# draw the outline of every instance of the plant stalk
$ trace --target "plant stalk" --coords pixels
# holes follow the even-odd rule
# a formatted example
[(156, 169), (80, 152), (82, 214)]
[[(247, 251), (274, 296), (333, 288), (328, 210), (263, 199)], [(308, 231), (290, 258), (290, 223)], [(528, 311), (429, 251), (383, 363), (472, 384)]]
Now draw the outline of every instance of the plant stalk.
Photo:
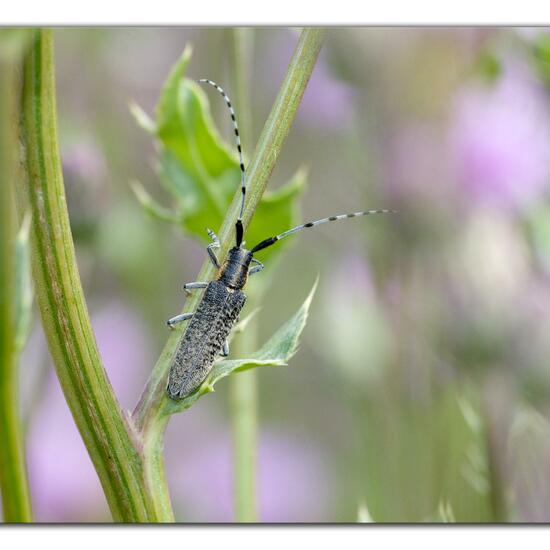
[[(258, 424), (258, 380), (256, 370), (251, 370), (229, 379), (230, 383), (233, 460), (235, 520), (239, 522), (253, 522), (257, 520), (256, 487)], [(236, 104), (241, 136), (244, 152), (247, 144), (252, 142), (252, 115), (250, 89), (254, 33), (253, 29), (243, 28), (234, 28), (232, 32), (234, 88), (237, 93)], [(232, 346), (235, 357), (247, 357), (249, 353), (257, 349), (257, 319), (253, 319), (245, 332), (236, 336)], [(254, 304), (256, 296), (249, 295), (249, 303)]]
[(6, 41), (12, 39), (6, 35), (17, 31), (4, 29), (0, 34), (0, 43), (4, 51), (0, 53), (0, 486), (4, 521), (12, 523), (32, 522), (30, 494), (26, 470), (25, 454), (19, 403), (19, 386), (18, 353), (16, 341), (15, 297), (16, 293), (15, 276), (15, 240), (14, 189), (17, 176), (16, 153), (18, 149), (17, 98), (17, 85), (16, 70), (23, 52), (23, 45), (10, 54), (6, 53)]
[[(252, 370), (230, 378), (231, 409), (233, 437), (233, 460), (235, 517), (237, 522), (252, 522), (257, 521), (257, 510), (256, 487), (258, 428), (259, 421), (258, 392), (258, 380), (256, 370)], [(257, 349), (257, 324), (254, 319), (244, 332), (235, 339), (233, 346), (236, 357), (246, 357), (251, 350)]]
[(36, 296), (48, 345), (61, 386), (77, 426), (97, 472), (115, 521), (132, 522), (164, 521), (157, 511), (162, 507), (155, 506), (151, 488), (147, 487), (143, 473), (140, 439), (119, 406), (102, 364), (92, 329), (78, 271), (66, 204), (57, 134), (53, 41), (52, 30), (39, 30), (25, 59), (23, 69), (23, 88), (21, 104), (21, 127), (25, 176), (18, 190), (18, 204), (21, 212), (31, 209), (32, 215), (31, 235), (33, 276), (36, 289)]

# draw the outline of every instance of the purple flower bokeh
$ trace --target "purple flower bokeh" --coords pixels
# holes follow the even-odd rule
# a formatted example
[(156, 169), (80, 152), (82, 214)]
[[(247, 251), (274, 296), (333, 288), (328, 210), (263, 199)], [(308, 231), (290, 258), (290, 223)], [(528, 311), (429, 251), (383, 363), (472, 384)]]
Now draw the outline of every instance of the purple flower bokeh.
[(442, 194), (448, 198), (448, 191), (441, 184), (448, 180), (448, 171), (447, 154), (437, 128), (429, 124), (416, 121), (409, 123), (398, 128), (388, 142), (383, 153), (384, 162), (383, 167), (385, 189), (392, 199), (407, 201), (423, 202), (428, 199), (433, 202), (435, 197)]
[(535, 42), (538, 37), (542, 34), (550, 34), (550, 27), (546, 27), (536, 26), (535, 27), (531, 26), (532, 27), (515, 27), (511, 30), (521, 38), (528, 42)]
[(99, 310), (91, 319), (104, 365), (116, 395), (122, 407), (130, 411), (136, 403), (154, 363), (154, 358), (146, 328), (136, 315), (127, 305), (115, 301)]
[[(46, 386), (41, 394), (41, 402), (33, 414), (28, 437), (28, 463), (32, 497), (37, 521), (48, 522), (109, 520), (110, 515), (98, 478), (67, 405), (55, 374), (51, 368)], [(136, 316), (126, 306), (115, 302), (98, 311), (92, 320), (99, 348), (110, 379), (122, 404), (127, 406), (136, 401), (143, 382), (144, 374), (151, 364), (144, 327), (136, 320)]]
[(95, 186), (104, 181), (107, 175), (107, 169), (105, 160), (99, 149), (96, 145), (84, 140), (76, 141), (64, 147), (62, 156), (63, 160), (63, 171), (66, 178), (80, 178), (86, 182), (86, 184)]
[[(206, 419), (199, 406), (185, 413), (190, 426), (186, 431), (174, 421), (167, 431), (166, 453), (168, 478), (176, 509), (176, 520), (197, 522), (234, 522), (233, 463), (230, 430), (223, 431), (210, 419)], [(329, 471), (322, 458), (326, 453), (314, 443), (292, 434), (262, 429), (259, 439), (257, 463), (257, 479), (258, 519), (263, 522), (323, 522), (330, 518), (333, 489)]]
[(550, 111), (544, 92), (526, 68), (517, 63), (504, 64), (502, 75), (493, 86), (472, 84), (457, 93), (452, 109), (448, 145), (458, 184), (471, 199), (505, 210), (513, 210), (530, 205), (547, 189), (550, 173)]
[(28, 465), (33, 505), (37, 521), (42, 522), (90, 521), (108, 519), (107, 507), (98, 478), (65, 401), (58, 382), (52, 371), (40, 408), (37, 410), (30, 429), (28, 441)]

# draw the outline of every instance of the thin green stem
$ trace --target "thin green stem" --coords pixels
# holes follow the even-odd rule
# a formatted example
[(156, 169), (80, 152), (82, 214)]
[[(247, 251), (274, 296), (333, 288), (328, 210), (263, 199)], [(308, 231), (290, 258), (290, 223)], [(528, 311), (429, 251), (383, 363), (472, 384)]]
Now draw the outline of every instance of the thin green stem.
[[(232, 427), (233, 431), (233, 458), (235, 517), (238, 522), (253, 522), (257, 520), (256, 485), (257, 457), (258, 425), (258, 382), (256, 369), (230, 378)], [(258, 330), (254, 319), (246, 330), (235, 339), (232, 347), (236, 357), (247, 357), (250, 351), (257, 349)]]
[(99, 477), (114, 519), (118, 521), (137, 522), (164, 520), (157, 515), (158, 508), (152, 503), (151, 488), (146, 486), (141, 455), (141, 442), (119, 406), (102, 365), (92, 329), (78, 272), (65, 197), (57, 135), (53, 42), (52, 31), (42, 30), (38, 31), (23, 65), (23, 88), (21, 104), (21, 123), (25, 176), (18, 190), (20, 211), (30, 209), (32, 214), (31, 237), (32, 265), (38, 305), (51, 356), (66, 399)]
[(26, 472), (24, 446), (19, 405), (19, 387), (18, 354), (16, 343), (15, 296), (15, 242), (14, 187), (17, 176), (16, 163), (16, 152), (18, 148), (17, 121), (17, 86), (16, 71), (23, 48), (23, 44), (10, 54), (6, 53), (6, 40), (11, 42), (13, 30), (2, 30), (0, 34), (0, 46), (3, 50), (0, 54), (0, 488), (2, 496), (3, 515), (6, 522), (32, 522), (30, 494)]
[[(235, 518), (240, 522), (252, 522), (257, 520), (256, 501), (256, 466), (258, 430), (258, 379), (256, 370), (251, 370), (229, 380), (230, 384), (233, 457)], [(243, 148), (246, 152), (246, 144), (252, 142), (252, 115), (250, 91), (254, 30), (246, 28), (234, 28), (232, 32), (234, 88), (237, 92), (236, 99), (237, 114), (241, 129), (240, 133), (243, 140)], [(257, 320), (253, 319), (245, 332), (236, 336), (232, 346), (234, 357), (247, 357), (249, 353), (257, 349)], [(249, 294), (248, 300), (254, 308), (254, 297)]]
[(501, 462), (499, 459), (499, 447), (496, 440), (497, 436), (495, 428), (495, 423), (490, 405), (490, 393), (493, 389), (491, 384), (485, 383), (482, 388), (480, 414), (482, 421), (482, 428), (485, 445), (485, 449), (487, 454), (489, 489), (489, 493), (493, 516), (492, 521), (499, 523), (506, 523), (508, 515), (505, 486), (501, 469)]
[[(283, 82), (269, 116), (265, 124), (248, 169), (247, 190), (247, 204), (243, 219), (244, 227), (249, 224), (268, 182), (289, 131), (318, 56), (326, 30), (313, 28), (307, 28), (302, 31)], [(171, 361), (182, 335), (181, 331), (172, 331), (160, 356), (133, 415), (133, 419), (138, 430), (143, 431), (150, 422), (158, 426), (153, 420), (157, 418), (167, 397), (165, 393), (166, 381)], [(223, 223), (217, 234), (221, 241), (219, 257), (223, 259), (234, 242), (234, 226), (240, 206), (240, 190), (235, 195)], [(215, 274), (215, 269), (211, 262), (205, 261), (196, 280), (211, 280)], [(201, 294), (197, 293), (187, 299), (184, 311), (193, 311), (197, 305)]]

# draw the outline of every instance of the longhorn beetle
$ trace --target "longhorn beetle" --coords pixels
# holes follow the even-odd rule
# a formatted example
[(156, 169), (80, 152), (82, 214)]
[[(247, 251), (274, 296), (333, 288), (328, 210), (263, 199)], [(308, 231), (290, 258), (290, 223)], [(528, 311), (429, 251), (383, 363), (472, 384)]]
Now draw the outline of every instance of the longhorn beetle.
[(172, 327), (177, 323), (190, 319), (190, 325), (180, 341), (176, 352), (172, 360), (167, 388), (168, 395), (173, 399), (181, 399), (189, 395), (199, 388), (209, 373), (217, 355), (227, 356), (229, 352), (227, 338), (246, 300), (246, 296), (242, 290), (249, 276), (263, 270), (263, 264), (254, 257), (255, 253), (272, 245), (278, 241), (303, 229), (342, 219), (373, 214), (391, 213), (393, 210), (372, 210), (334, 216), (299, 225), (278, 235), (267, 238), (249, 250), (243, 246), (244, 229), (242, 220), (244, 211), (246, 194), (246, 176), (241, 147), (239, 132), (234, 111), (229, 98), (223, 89), (213, 81), (201, 78), (200, 83), (206, 83), (214, 87), (222, 96), (230, 112), (234, 130), (240, 165), (242, 197), (239, 216), (236, 222), (236, 245), (229, 250), (227, 259), (220, 265), (214, 251), (220, 244), (219, 240), (212, 230), (206, 229), (212, 241), (206, 249), (212, 262), (218, 270), (217, 279), (209, 282), (194, 282), (185, 284), (183, 288), (186, 292), (193, 289), (206, 289), (194, 313), (184, 313), (168, 320), (167, 324)]

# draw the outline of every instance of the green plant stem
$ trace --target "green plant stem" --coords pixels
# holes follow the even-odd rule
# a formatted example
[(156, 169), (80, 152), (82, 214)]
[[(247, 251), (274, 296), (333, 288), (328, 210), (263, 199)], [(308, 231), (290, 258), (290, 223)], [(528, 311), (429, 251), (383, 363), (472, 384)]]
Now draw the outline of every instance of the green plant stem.
[[(252, 522), (257, 520), (256, 501), (256, 486), (258, 423), (258, 381), (256, 369), (230, 378), (231, 411), (233, 456), (235, 519), (240, 522)], [(254, 30), (246, 28), (234, 28), (232, 32), (234, 88), (237, 92), (236, 104), (244, 152), (247, 144), (252, 142), (252, 115), (250, 91)], [(236, 336), (232, 345), (234, 357), (247, 357), (249, 353), (257, 349), (258, 341), (257, 319), (253, 319), (245, 332)], [(248, 299), (254, 308), (256, 297), (249, 293)]]
[[(302, 97), (314, 67), (326, 32), (321, 29), (308, 28), (303, 30), (289, 65), (286, 75), (267, 121), (264, 127), (248, 169), (247, 190), (247, 205), (243, 220), (245, 227), (249, 224), (267, 184), (295, 116)], [(169, 417), (162, 415), (163, 406), (168, 398), (165, 393), (166, 381), (171, 361), (182, 335), (181, 331), (175, 329), (169, 337), (132, 416), (136, 429), (143, 434), (143, 441), (151, 443), (144, 448), (145, 468), (150, 485), (165, 488), (165, 480), (164, 467), (159, 449), (162, 445), (162, 436)], [(218, 233), (221, 243), (218, 257), (223, 259), (234, 242), (234, 226), (238, 213), (241, 195), (238, 190)], [(210, 261), (206, 261), (201, 269), (197, 280), (211, 280), (216, 273)], [(196, 307), (200, 296), (197, 292), (186, 301), (185, 311), (193, 311)]]
[[(18, 353), (16, 348), (15, 295), (15, 244), (14, 187), (17, 176), (16, 165), (16, 152), (18, 148), (17, 123), (17, 86), (16, 71), (21, 51), (14, 52), (10, 55), (0, 51), (0, 484), (4, 521), (9, 522), (32, 522), (30, 494), (26, 472), (24, 447), (19, 406), (19, 390)], [(5, 48), (6, 32), (14, 31), (0, 31), (0, 45)]]
[[(256, 370), (252, 370), (230, 378), (231, 409), (233, 436), (233, 460), (235, 517), (238, 522), (253, 522), (257, 520), (256, 488), (258, 426), (258, 382)], [(254, 319), (244, 332), (238, 335), (233, 344), (233, 350), (236, 357), (246, 357), (251, 350), (257, 349), (257, 324)]]
[[(247, 205), (243, 219), (244, 227), (248, 226), (264, 191), (293, 121), (303, 94), (312, 72), (325, 35), (324, 29), (307, 28), (303, 30), (277, 97), (262, 132), (248, 170), (247, 189)], [(182, 336), (181, 331), (173, 330), (169, 337), (133, 414), (133, 419), (138, 430), (145, 430), (148, 424), (158, 417), (164, 401), (167, 376), (172, 357)], [(221, 242), (218, 258), (225, 258), (229, 249), (234, 244), (234, 226), (239, 210), (241, 193), (237, 191), (222, 225), (217, 233)], [(211, 280), (215, 274), (215, 269), (211, 262), (206, 260), (199, 273), (197, 280)], [(196, 293), (187, 299), (184, 311), (193, 311), (197, 305), (201, 294)]]
[(487, 467), (489, 486), (489, 494), (493, 516), (492, 521), (499, 523), (505, 523), (508, 516), (504, 478), (502, 471), (501, 461), (499, 456), (498, 433), (495, 427), (495, 419), (490, 406), (491, 399), (495, 384), (485, 382), (482, 387), (481, 401), (480, 406), (480, 414), (482, 422), (482, 429), (487, 457)]
[(51, 30), (42, 30), (37, 32), (23, 66), (23, 88), (21, 104), (21, 122), (25, 177), (19, 188), (18, 201), (21, 211), (31, 208), (32, 216), (31, 234), (33, 275), (37, 300), (48, 345), (61, 386), (77, 426), (96, 469), (114, 519), (127, 522), (164, 521), (166, 517), (158, 513), (167, 507), (155, 505), (154, 490), (146, 485), (141, 454), (142, 442), (121, 410), (102, 365), (90, 322), (78, 272), (65, 197), (58, 144), (55, 93), (53, 39)]

